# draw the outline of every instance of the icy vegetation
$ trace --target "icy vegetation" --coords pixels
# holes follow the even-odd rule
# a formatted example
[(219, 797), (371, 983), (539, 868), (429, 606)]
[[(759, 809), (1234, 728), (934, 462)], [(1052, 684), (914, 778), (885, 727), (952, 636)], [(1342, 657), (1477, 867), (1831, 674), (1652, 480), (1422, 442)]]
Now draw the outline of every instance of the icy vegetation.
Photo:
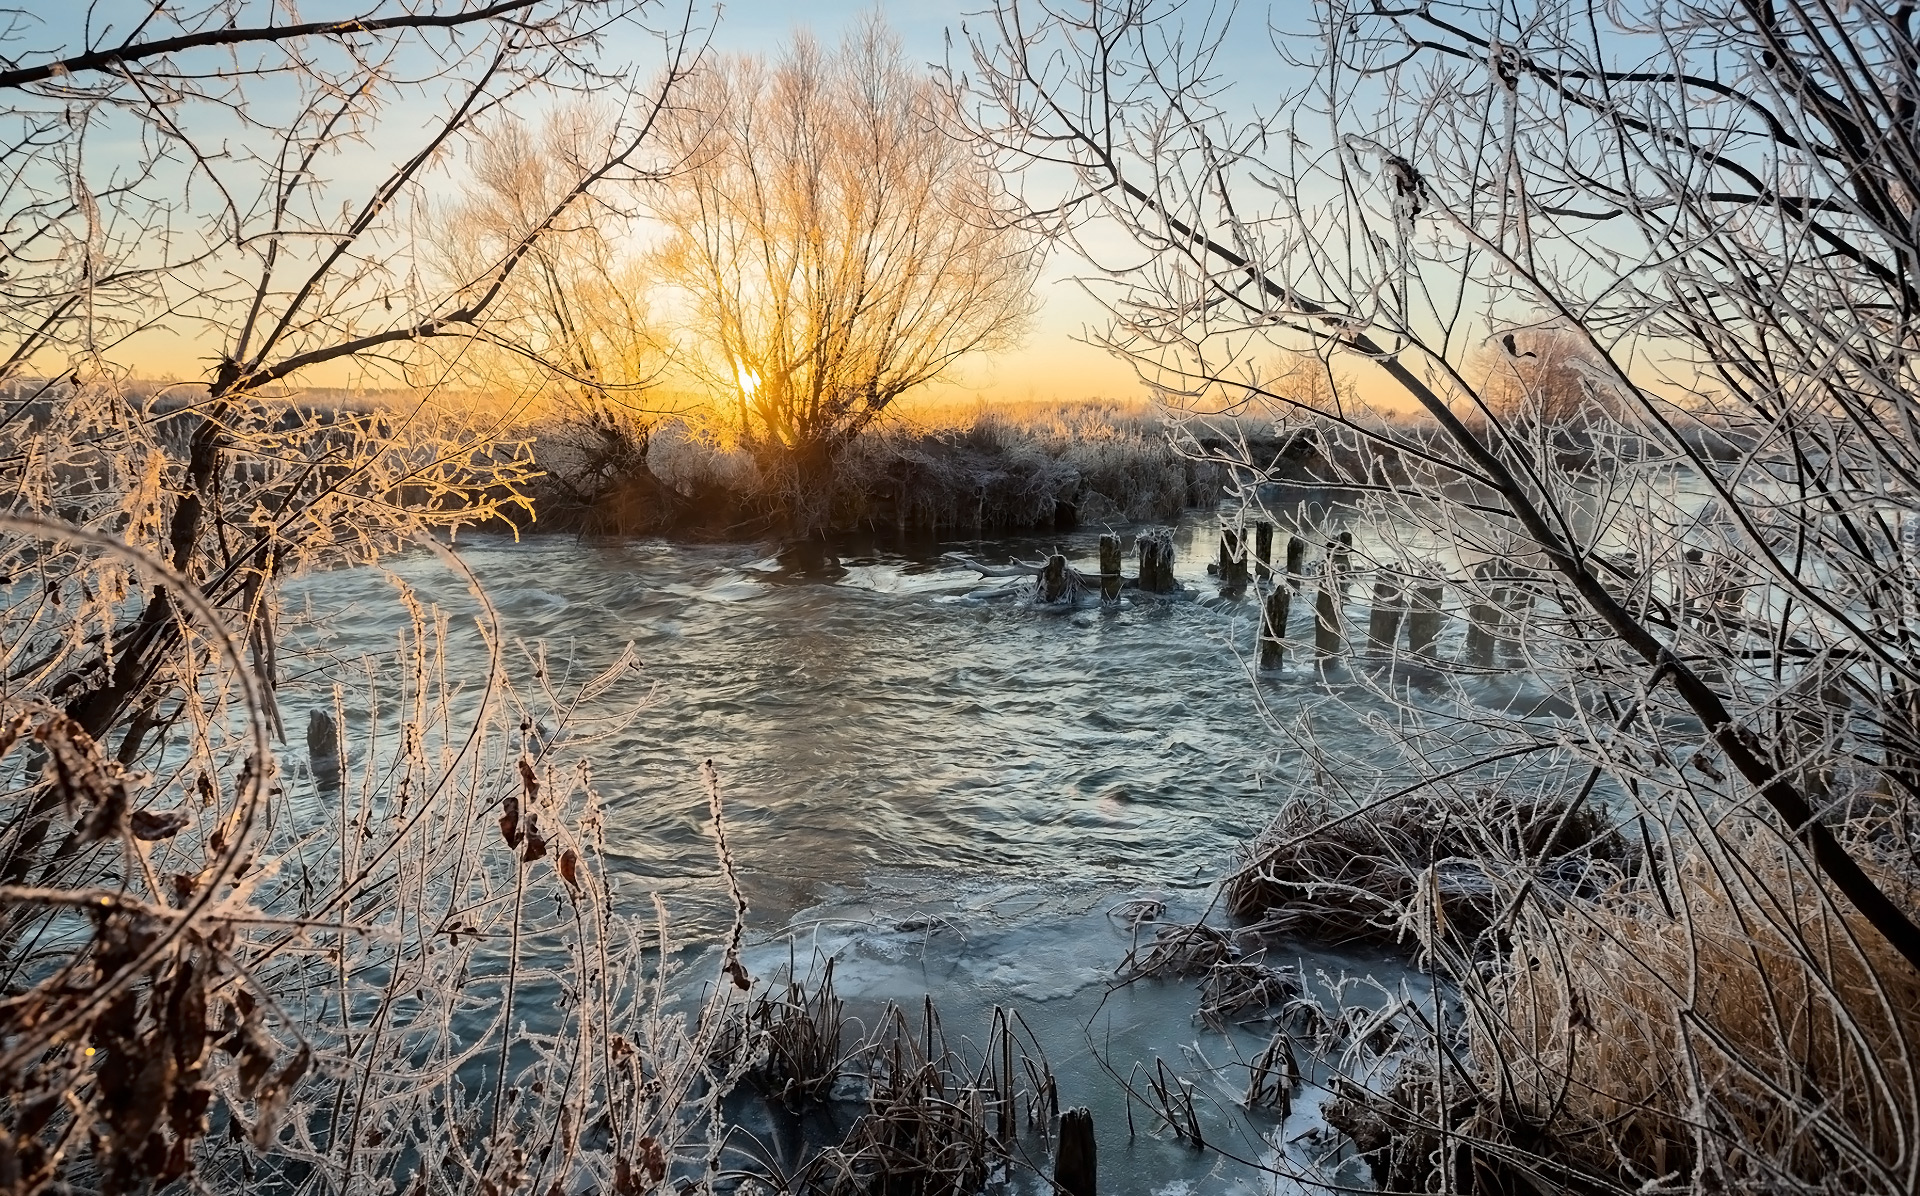
[(776, 462), (741, 445), (720, 417), (711, 413), (649, 419), (607, 412), (558, 412), (533, 424), (534, 455), (545, 474), (532, 487), (543, 528), (598, 534), (665, 534), (717, 540), (823, 532), (889, 531), (911, 535), (975, 536), (1175, 520), (1190, 506), (1213, 505), (1225, 474), (1146, 403), (1087, 402), (906, 405), (834, 454), (832, 471), (800, 490)]
[[(1089, 1190), (1096, 1138), (1060, 1089), (1071, 1062), (1011, 1002), (1073, 1010), (1108, 1092), (1103, 1139), (1171, 1141), (1264, 1191), (1920, 1191), (1920, 40), (1909, 3), (1328, 4), (1248, 17), (1198, 4), (998, 1), (955, 38), (953, 70), (929, 76), (871, 19), (830, 49), (800, 35), (771, 63), (714, 53), (704, 12), (638, 0), (386, 0), (312, 22), (263, 0), (160, 1), (116, 26), (92, 9), (0, 21), (0, 485), (0, 801), (0, 1191), (65, 1191), (950, 1193)], [(905, 925), (774, 952), (754, 933), (755, 849), (786, 835), (714, 760), (612, 781), (640, 724), (680, 712), (617, 634), (596, 633), (589, 668), (507, 628), (567, 613), (580, 596), (522, 584), (497, 607), (456, 548), (478, 527), (796, 537), (786, 554), (661, 597), (744, 608), (770, 585), (914, 588), (914, 572), (837, 559), (820, 533), (1067, 529), (1168, 521), (1224, 492), (1211, 573), (1173, 577), (1167, 528), (1130, 528), (1136, 582), (1031, 543), (980, 593), (968, 561), (942, 560), (943, 628), (1015, 617), (1028, 645), (996, 672), (1038, 724), (1101, 729), (1110, 709), (1062, 720), (1032, 644), (1219, 613), (1236, 663), (1195, 684), (1238, 687), (1260, 716), (1210, 728), (1123, 659), (1099, 666), (1168, 702), (1146, 755), (1281, 744), (1287, 797), (1200, 901), (1109, 891), (1099, 912), (1117, 993), (1178, 994), (1210, 1038), (1127, 1060), (1093, 1042), (1091, 961), (1070, 943), (1055, 974), (995, 961), (965, 1031), (876, 965)], [(1138, 370), (1158, 403), (915, 415), (904, 397), (1020, 332), (1046, 245), (1081, 254), (1112, 321), (1094, 335)], [(1034, 827), (1129, 823), (1109, 787), (1077, 807), (1023, 789), (1007, 735), (973, 744), (1013, 778), (996, 794), (932, 792), (998, 829), (941, 851), (977, 868), (1027, 856)], [(844, 719), (776, 746), (845, 764), (838, 798), (801, 812), (849, 841), (914, 846), (886, 791), (860, 791), (861, 724)], [(622, 891), (615, 814), (657, 826), (708, 899), (683, 942), (668, 904)], [(336, 575), (377, 582), (389, 621), (369, 640), (287, 595)], [(1306, 963), (1297, 946), (1392, 952), (1409, 971), (1371, 984)], [(812, 711), (751, 640), (723, 640), (742, 687)], [(852, 676), (843, 609), (811, 594), (817, 671)], [(1193, 853), (1139, 818), (1110, 872)], [(134, 385), (146, 354), (189, 352), (206, 364), (191, 384)], [(1271, 49), (1250, 108), (1225, 68)], [(970, 960), (932, 932), (913, 967)]]

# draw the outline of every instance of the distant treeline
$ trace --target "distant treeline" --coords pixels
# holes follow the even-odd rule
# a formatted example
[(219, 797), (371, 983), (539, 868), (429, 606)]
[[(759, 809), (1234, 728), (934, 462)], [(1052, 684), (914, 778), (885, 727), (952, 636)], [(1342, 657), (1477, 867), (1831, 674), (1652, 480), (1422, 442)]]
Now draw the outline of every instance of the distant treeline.
[[(304, 425), (327, 442), (348, 428), (380, 435), (404, 409), (425, 399), (440, 412), (468, 411), (476, 424), (505, 417), (504, 440), (529, 443), (537, 473), (528, 484), (533, 513), (512, 515), (515, 531), (724, 539), (828, 531), (892, 531), (903, 535), (992, 534), (1172, 520), (1191, 507), (1211, 507), (1230, 487), (1277, 483), (1336, 489), (1356, 475), (1400, 482), (1403, 464), (1376, 443), (1293, 420), (1284, 429), (1267, 419), (1178, 416), (1144, 401), (1103, 400), (922, 405), (835, 448), (830, 471), (801, 479), (780, 455), (755, 452), (722, 415), (705, 408), (665, 416), (612, 407), (543, 409), (538, 415), (515, 415), (497, 397), (391, 388), (281, 387), (255, 395), (267, 407), (287, 403), (282, 431)], [(162, 439), (184, 441), (196, 424), (189, 414), (208, 397), (204, 383), (134, 379), (121, 389), (161, 425)], [(1641, 455), (1619, 433), (1571, 423), (1547, 430), (1543, 437), (1564, 469), (1594, 469)], [(69, 379), (15, 378), (0, 391), (7, 422), (35, 428), (75, 391)], [(1730, 461), (1748, 449), (1752, 439), (1699, 423), (1683, 432), (1704, 457)], [(474, 494), (476, 503), (506, 495)]]

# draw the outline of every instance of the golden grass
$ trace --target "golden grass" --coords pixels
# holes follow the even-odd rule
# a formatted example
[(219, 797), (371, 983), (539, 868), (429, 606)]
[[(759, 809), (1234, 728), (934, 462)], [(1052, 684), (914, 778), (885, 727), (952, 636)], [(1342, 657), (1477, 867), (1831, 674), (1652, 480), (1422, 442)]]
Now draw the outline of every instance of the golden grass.
[[(1484, 792), (1409, 796), (1343, 814), (1317, 801), (1294, 802), (1255, 842), (1224, 888), (1229, 912), (1257, 922), (1239, 934), (1274, 933), (1332, 942), (1406, 943), (1447, 976), (1466, 1024), (1413, 1053), (1387, 1090), (1348, 1092), (1328, 1113), (1366, 1159), (1377, 1183), (1396, 1190), (1702, 1192), (1920, 1192), (1920, 976), (1855, 910), (1828, 890), (1796, 841), (1748, 817), (1726, 814), (1663, 851), (1635, 850), (1593, 810)], [(1920, 907), (1920, 879), (1890, 829), (1859, 824), (1842, 828), (1849, 850), (1906, 909)]]
[[(1646, 889), (1534, 911), (1515, 925), (1509, 956), (1480, 993), (1468, 992), (1471, 1050), (1488, 1096), (1501, 1107), (1505, 1130), (1543, 1136), (1569, 1161), (1594, 1171), (1700, 1189), (1913, 1192), (1920, 1187), (1920, 1073), (1914, 1054), (1920, 1031), (1920, 976), (1850, 907), (1837, 907), (1794, 845), (1753, 827), (1693, 850), (1665, 884), (1673, 914)], [(1878, 880), (1912, 906), (1912, 888), (1881, 866)]]

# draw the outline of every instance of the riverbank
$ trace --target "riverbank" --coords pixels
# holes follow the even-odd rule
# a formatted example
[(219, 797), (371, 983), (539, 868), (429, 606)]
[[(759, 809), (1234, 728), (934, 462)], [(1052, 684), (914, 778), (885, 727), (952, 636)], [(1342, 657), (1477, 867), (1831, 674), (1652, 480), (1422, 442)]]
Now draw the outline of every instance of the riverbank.
[(1191, 433), (1148, 403), (1090, 400), (1076, 403), (1022, 403), (925, 406), (904, 411), (837, 450), (826, 476), (804, 482), (777, 457), (741, 446), (721, 418), (700, 412), (656, 420), (605, 411), (546, 418), (532, 429), (533, 452), (542, 474), (531, 487), (540, 530), (616, 536), (659, 535), (696, 540), (744, 540), (774, 534), (891, 532), (916, 535), (991, 535), (1173, 521), (1187, 508), (1213, 505), (1228, 481), (1228, 470)]

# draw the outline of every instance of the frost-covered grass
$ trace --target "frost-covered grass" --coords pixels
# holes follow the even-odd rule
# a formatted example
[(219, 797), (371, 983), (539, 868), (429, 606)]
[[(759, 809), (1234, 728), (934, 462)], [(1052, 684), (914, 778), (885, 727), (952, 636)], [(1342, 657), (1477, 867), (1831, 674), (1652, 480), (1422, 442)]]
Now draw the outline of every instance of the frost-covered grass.
[[(45, 386), (19, 401), (28, 414), (0, 430), (10, 508), (0, 526), (0, 622), (9, 685), (0, 700), (0, 951), (7, 987), (0, 1036), (6, 1191), (130, 1191), (176, 1183), (200, 1190), (377, 1191), (415, 1182), (419, 1191), (645, 1190), (703, 1173), (726, 1076), (713, 1073), (709, 1053), (735, 985), (670, 1010), (672, 945), (663, 908), (618, 902), (607, 876), (592, 766), (602, 740), (642, 708), (616, 692), (637, 669), (631, 653), (571, 692), (557, 688), (538, 648), (511, 649), (483, 597), (456, 619), (395, 574), (391, 601), (407, 615), (392, 649), (342, 665), (324, 632), (279, 602), (279, 582), (314, 569), (371, 565), (494, 513), (508, 517), (529, 465), (514, 441), (462, 409), (413, 403), (322, 412), (252, 395), (195, 404), (132, 388)], [(587, 716), (584, 704), (611, 695), (615, 714)], [(471, 581), (453, 553), (441, 554), (455, 581)]]
[(670, 417), (556, 415), (537, 429), (536, 456), (548, 476), (534, 488), (541, 525), (547, 529), (721, 535), (783, 530), (893, 529), (905, 532), (996, 532), (1088, 524), (1122, 524), (1174, 519), (1190, 505), (1210, 503), (1219, 491), (1220, 475), (1181, 440), (1181, 430), (1146, 401), (1089, 400), (1078, 402), (903, 404), (887, 420), (836, 452), (828, 479), (802, 484), (780, 454), (743, 445), (729, 416), (705, 408)]

